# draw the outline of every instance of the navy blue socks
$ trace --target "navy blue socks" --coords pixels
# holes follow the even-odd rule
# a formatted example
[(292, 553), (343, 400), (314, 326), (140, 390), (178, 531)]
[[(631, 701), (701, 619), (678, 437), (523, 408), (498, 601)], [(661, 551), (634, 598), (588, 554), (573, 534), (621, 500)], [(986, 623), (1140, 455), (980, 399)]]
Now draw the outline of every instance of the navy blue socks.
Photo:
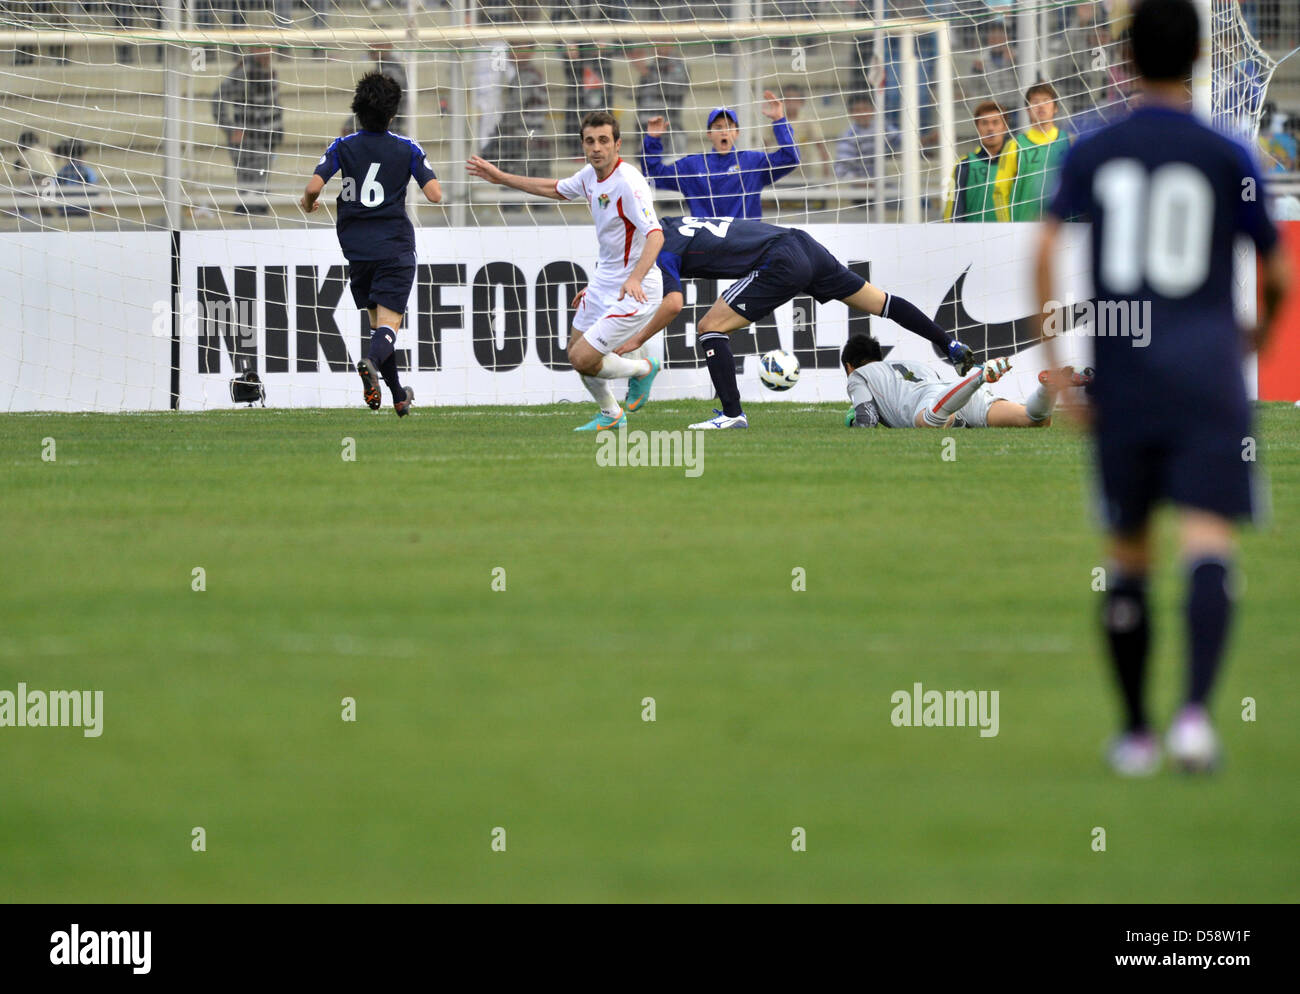
[(952, 340), (947, 333), (909, 301), (887, 292), (882, 312), (882, 316), (897, 323), (907, 330), (935, 344), (947, 355), (947, 348)]
[(405, 391), (400, 382), (395, 355), (396, 332), (389, 326), (381, 326), (373, 331), (368, 358), (375, 363), (389, 388), (394, 402), (404, 399)]
[(1189, 660), (1189, 681), (1188, 704), (1204, 706), (1208, 697), (1221, 663), (1231, 618), (1231, 598), (1227, 588), (1229, 572), (1228, 564), (1219, 559), (1204, 558), (1189, 564), (1187, 597), (1185, 605)]
[(1144, 701), (1144, 687), (1150, 634), (1145, 577), (1125, 575), (1113, 568), (1104, 608), (1103, 625), (1108, 639), (1112, 661), (1120, 687), (1126, 713), (1126, 730), (1130, 732), (1145, 730), (1148, 724)]
[(717, 393), (724, 414), (729, 417), (739, 417), (742, 413), (739, 389), (737, 384), (735, 362), (730, 346), (728, 335), (721, 333), (701, 335), (697, 343), (697, 348), (704, 356), (711, 379)]

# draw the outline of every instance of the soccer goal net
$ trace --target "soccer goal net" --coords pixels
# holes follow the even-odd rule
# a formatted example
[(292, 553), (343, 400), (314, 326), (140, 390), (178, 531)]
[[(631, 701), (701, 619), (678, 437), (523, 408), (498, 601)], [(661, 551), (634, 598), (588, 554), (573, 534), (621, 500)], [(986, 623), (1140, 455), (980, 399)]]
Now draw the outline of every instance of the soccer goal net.
[[(0, 410), (195, 410), (233, 406), (230, 379), (246, 369), (259, 374), (271, 406), (341, 406), (360, 402), (353, 366), (368, 340), (367, 317), (353, 304), (332, 220), (338, 179), (325, 189), (323, 210), (306, 216), (297, 202), (329, 141), (356, 128), (349, 106), (357, 77), (375, 68), (396, 78), (406, 93), (392, 129), (420, 142), (444, 187), (440, 206), (407, 191), (417, 239), (418, 273), (399, 338), (399, 360), (424, 403), (540, 404), (586, 397), (565, 359), (574, 298), (595, 262), (596, 244), (588, 207), (539, 200), (469, 178), (464, 161), (476, 153), (515, 173), (563, 178), (582, 167), (577, 124), (589, 110), (611, 109), (621, 123), (623, 158), (649, 173), (713, 148), (705, 126), (712, 108), (727, 107), (740, 132), (735, 147), (767, 153), (759, 196), (765, 221), (805, 228), (866, 279), (909, 298), (985, 356), (1027, 352), (1031, 345), (1029, 258), (1033, 225), (1051, 188), (1050, 142), (1086, 134), (1125, 113), (1133, 86), (1122, 48), (1128, 3), (967, 0), (542, 0), (129, 0), (113, 3), (30, 0), (0, 5), (0, 144)], [(929, 346), (883, 320), (799, 297), (733, 339), (746, 399), (837, 400), (844, 396), (837, 351), (851, 331), (868, 328), (899, 355), (934, 358)], [(1206, 0), (1210, 58), (1196, 80), (1198, 100), (1220, 126), (1253, 140), (1273, 64), (1252, 38), (1234, 1)], [(656, 397), (708, 397), (710, 382), (694, 349), (694, 322), (726, 283), (690, 280), (683, 312), (648, 348), (666, 362)], [(1021, 142), (1029, 195), (1004, 209), (960, 185), (958, 165), (980, 146), (975, 120), (993, 110), (1002, 142)], [(779, 397), (761, 390), (752, 356), (777, 346), (794, 352), (805, 370), (799, 385)], [(654, 204), (661, 217), (700, 213), (661, 175)], [(1027, 106), (1026, 91), (1037, 83), (1051, 114)], [(1083, 296), (1082, 253), (1065, 283)]]

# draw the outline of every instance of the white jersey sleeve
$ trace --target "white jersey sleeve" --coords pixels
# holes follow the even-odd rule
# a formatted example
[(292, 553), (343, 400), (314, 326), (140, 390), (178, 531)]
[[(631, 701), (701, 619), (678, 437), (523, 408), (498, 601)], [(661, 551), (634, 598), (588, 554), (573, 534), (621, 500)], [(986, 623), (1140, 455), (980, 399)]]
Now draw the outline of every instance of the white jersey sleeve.
[(587, 200), (587, 191), (595, 183), (595, 169), (588, 164), (575, 174), (557, 181), (556, 186), (557, 193), (566, 200)]
[(865, 375), (866, 367), (854, 370), (848, 380), (848, 392), (851, 403), (856, 407), (860, 405), (870, 403), (875, 399)]

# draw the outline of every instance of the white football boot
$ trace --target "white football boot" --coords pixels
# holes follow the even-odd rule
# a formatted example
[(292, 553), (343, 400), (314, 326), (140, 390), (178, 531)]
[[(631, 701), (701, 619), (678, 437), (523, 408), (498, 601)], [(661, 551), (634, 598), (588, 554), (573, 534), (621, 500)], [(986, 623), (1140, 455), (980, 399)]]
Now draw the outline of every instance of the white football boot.
[(1187, 705), (1177, 714), (1167, 734), (1166, 746), (1171, 759), (1180, 769), (1190, 773), (1202, 773), (1209, 772), (1216, 768), (1220, 759), (1220, 749), (1218, 737), (1204, 708), (1196, 705)]
[(747, 419), (743, 412), (737, 417), (726, 416), (722, 411), (715, 409), (715, 417), (706, 421), (692, 424), (687, 427), (692, 430), (735, 429), (744, 429), (749, 427)]
[(1114, 772), (1125, 777), (1145, 777), (1153, 775), (1158, 771), (1160, 764), (1160, 751), (1158, 739), (1149, 732), (1137, 733), (1129, 732), (1120, 735), (1110, 743), (1107, 753), (1107, 759)]

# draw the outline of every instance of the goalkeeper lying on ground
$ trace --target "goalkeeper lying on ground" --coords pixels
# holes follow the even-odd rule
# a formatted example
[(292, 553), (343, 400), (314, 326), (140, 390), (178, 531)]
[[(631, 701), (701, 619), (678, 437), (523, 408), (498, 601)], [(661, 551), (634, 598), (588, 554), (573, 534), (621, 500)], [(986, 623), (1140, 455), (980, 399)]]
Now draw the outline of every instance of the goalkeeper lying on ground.
[[(1040, 427), (1049, 424), (1056, 398), (1052, 387), (1040, 377), (1040, 385), (1023, 405), (1000, 396), (987, 386), (998, 381), (1010, 368), (1010, 359), (998, 358), (976, 367), (962, 378), (945, 378), (928, 365), (912, 360), (884, 360), (880, 343), (870, 335), (853, 335), (842, 350), (842, 363), (848, 376), (848, 393), (855, 407), (846, 414), (845, 422), (848, 427), (983, 427)], [(1091, 382), (1090, 370), (1078, 374), (1065, 367), (1073, 386), (1083, 386)]]

